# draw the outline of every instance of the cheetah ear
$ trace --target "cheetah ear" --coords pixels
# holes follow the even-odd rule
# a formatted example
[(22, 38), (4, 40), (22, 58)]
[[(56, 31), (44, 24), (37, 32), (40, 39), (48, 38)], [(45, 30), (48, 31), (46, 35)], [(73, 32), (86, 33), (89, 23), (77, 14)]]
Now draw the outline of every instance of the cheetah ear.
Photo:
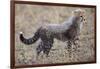
[(79, 16), (79, 14), (77, 10), (73, 10), (75, 11), (72, 11), (72, 15), (77, 16)]
[(79, 8), (77, 9), (73, 11), (72, 10), (73, 15), (77, 16), (81, 16), (79, 15), (85, 13), (82, 11), (84, 10)]

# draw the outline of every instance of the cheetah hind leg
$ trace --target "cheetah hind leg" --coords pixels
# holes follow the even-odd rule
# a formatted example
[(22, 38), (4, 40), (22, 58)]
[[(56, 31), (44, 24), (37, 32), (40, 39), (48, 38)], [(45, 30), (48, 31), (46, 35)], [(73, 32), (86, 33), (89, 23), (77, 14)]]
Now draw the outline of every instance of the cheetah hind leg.
[(36, 58), (37, 60), (40, 54), (43, 50), (42, 48), (43, 46), (43, 42), (41, 41), (36, 49), (37, 55), (36, 54)]

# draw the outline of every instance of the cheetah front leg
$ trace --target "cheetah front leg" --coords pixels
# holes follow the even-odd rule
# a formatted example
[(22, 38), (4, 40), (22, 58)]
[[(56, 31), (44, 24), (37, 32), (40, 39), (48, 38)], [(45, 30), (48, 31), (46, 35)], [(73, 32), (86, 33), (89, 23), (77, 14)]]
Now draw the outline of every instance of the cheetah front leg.
[(69, 40), (67, 43), (67, 47), (69, 55), (69, 57), (71, 57), (72, 49), (72, 42)]

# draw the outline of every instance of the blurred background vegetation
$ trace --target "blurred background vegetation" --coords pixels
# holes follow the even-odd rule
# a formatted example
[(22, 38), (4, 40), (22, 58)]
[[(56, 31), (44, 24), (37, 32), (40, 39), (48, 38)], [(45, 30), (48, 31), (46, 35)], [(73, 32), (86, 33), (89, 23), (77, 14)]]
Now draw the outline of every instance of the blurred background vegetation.
[[(62, 63), (79, 62), (87, 62), (94, 61), (94, 54), (95, 56), (94, 49), (95, 48), (94, 39), (94, 8), (87, 8), (77, 7), (57, 6), (48, 6), (36, 5), (20, 4), (16, 4), (15, 7), (15, 59), (16, 65), (25, 64), (29, 65), (36, 64), (47, 64), (58, 63)], [(78, 42), (80, 46), (75, 52), (73, 49), (72, 56), (73, 57), (69, 57), (67, 49), (65, 49), (66, 47), (66, 43), (55, 39), (54, 41), (55, 41), (53, 46), (51, 50), (48, 58), (42, 56), (42, 52), (40, 55), (38, 61), (36, 58), (36, 48), (40, 40), (39, 40), (35, 43), (31, 45), (26, 45), (21, 42), (20, 43), (19, 36), (19, 32), (24, 32), (24, 36), (27, 38), (32, 37), (37, 29), (42, 25), (46, 24), (55, 23), (62, 23), (67, 20), (71, 16), (71, 12), (78, 8), (80, 8), (86, 11), (85, 16), (86, 14), (86, 21), (85, 25), (84, 23), (81, 31), (80, 40), (79, 42)], [(74, 45), (73, 48), (75, 47)]]

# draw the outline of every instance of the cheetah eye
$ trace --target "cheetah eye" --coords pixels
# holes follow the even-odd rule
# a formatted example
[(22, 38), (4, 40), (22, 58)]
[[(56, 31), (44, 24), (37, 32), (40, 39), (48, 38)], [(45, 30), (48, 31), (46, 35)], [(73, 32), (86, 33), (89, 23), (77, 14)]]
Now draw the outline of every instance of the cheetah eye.
[(80, 17), (82, 17), (81, 15)]
[(83, 16), (80, 16), (80, 21), (82, 22), (84, 20)]

